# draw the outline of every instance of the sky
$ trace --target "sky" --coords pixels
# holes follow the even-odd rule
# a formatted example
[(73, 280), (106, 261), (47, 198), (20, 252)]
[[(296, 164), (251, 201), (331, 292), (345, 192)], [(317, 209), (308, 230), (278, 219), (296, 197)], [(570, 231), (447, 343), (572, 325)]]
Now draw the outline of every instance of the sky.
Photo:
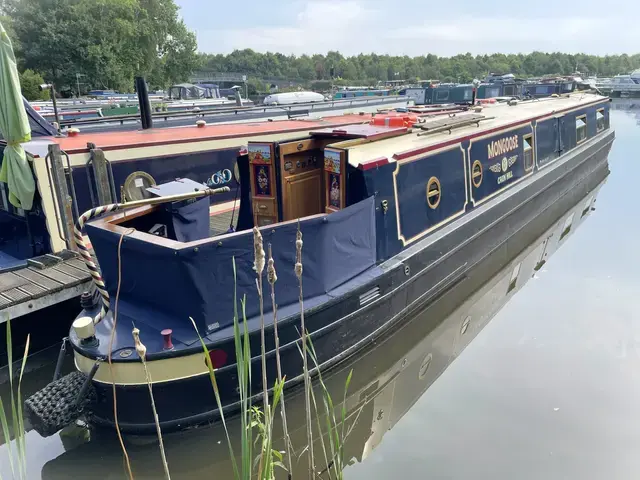
[(469, 52), (473, 54), (496, 53), (527, 53), (535, 50), (571, 53), (607, 54), (634, 53), (640, 51), (640, 0), (617, 0), (614, 8), (609, 8), (604, 0), (540, 1), (489, 0), (484, 2), (467, 0), (302, 0), (284, 1), (244, 0), (240, 2), (216, 0), (175, 0), (181, 8), (180, 13), (188, 27), (196, 32), (200, 51), (207, 53), (229, 53), (236, 49), (250, 48), (260, 52), (270, 51), (296, 55), (319, 53), (336, 50), (345, 55), (368, 53), (417, 56), (429, 53), (446, 56)]

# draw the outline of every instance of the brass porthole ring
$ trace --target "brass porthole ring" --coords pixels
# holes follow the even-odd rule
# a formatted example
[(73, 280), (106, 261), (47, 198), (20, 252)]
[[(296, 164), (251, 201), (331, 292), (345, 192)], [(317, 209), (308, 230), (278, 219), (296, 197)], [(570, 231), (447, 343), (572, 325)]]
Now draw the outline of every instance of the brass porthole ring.
[(483, 177), (483, 170), (481, 162), (479, 160), (475, 160), (473, 164), (472, 169), (472, 179), (473, 185), (477, 188), (479, 188), (482, 183)]
[(427, 183), (426, 194), (428, 206), (432, 209), (436, 209), (441, 201), (441, 185), (439, 180), (435, 177), (431, 177)]

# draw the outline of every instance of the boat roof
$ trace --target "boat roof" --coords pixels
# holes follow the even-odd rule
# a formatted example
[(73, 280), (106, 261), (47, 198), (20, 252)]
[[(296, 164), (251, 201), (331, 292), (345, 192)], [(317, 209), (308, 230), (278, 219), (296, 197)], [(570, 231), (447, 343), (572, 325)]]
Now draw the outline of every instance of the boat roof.
[[(491, 104), (484, 107), (481, 113), (485, 118), (478, 123), (474, 123), (452, 129), (450, 134), (448, 130), (426, 135), (415, 135), (420, 132), (419, 125), (415, 126), (412, 133), (396, 136), (392, 138), (366, 143), (355, 144), (348, 141), (331, 145), (332, 148), (342, 148), (348, 151), (349, 163), (356, 167), (361, 164), (386, 157), (391, 162), (457, 143), (468, 138), (482, 135), (495, 130), (528, 122), (585, 106), (592, 103), (602, 102), (609, 99), (600, 95), (585, 93), (576, 93), (571, 95), (530, 100), (519, 102), (514, 107), (504, 103)], [(466, 112), (455, 115), (460, 120), (479, 114), (472, 112)]]
[(314, 119), (298, 119), (226, 124), (211, 124), (199, 129), (196, 125), (121, 132), (81, 132), (75, 136), (53, 138), (52, 140), (60, 145), (61, 149), (70, 154), (88, 152), (87, 142), (91, 142), (103, 150), (108, 150), (132, 148), (170, 144), (206, 141), (239, 137), (274, 134), (290, 131), (299, 131), (305, 134), (309, 131), (329, 127), (368, 122), (372, 119), (372, 114), (347, 114)]

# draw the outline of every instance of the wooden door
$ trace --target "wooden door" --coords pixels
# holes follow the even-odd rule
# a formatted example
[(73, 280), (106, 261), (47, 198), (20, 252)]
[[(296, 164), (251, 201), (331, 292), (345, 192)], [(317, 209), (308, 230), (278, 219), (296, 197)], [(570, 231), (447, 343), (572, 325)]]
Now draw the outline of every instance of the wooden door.
[(291, 220), (323, 212), (322, 177), (322, 169), (315, 170), (289, 176), (285, 180), (285, 186), (286, 190), (284, 212), (285, 220)]

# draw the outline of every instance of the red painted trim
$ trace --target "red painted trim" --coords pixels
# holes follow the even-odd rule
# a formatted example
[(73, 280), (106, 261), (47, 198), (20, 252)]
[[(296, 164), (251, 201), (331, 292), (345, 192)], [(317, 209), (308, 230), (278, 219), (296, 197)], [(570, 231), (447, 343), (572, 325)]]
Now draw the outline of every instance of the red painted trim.
[(378, 157), (378, 158), (359, 163), (357, 168), (364, 171), (376, 168), (385, 165), (389, 163), (388, 157)]
[(606, 103), (606, 101), (598, 100), (578, 107), (571, 107), (561, 110), (550, 112), (520, 121), (471, 134), (463, 137), (459, 137), (436, 144), (424, 147), (414, 150), (410, 150), (394, 154), (393, 158), (396, 160), (401, 160), (448, 146), (464, 142), (468, 140), (500, 131), (521, 125), (530, 124), (532, 121), (569, 111), (576, 110), (583, 107), (587, 107), (596, 105), (600, 103)]

